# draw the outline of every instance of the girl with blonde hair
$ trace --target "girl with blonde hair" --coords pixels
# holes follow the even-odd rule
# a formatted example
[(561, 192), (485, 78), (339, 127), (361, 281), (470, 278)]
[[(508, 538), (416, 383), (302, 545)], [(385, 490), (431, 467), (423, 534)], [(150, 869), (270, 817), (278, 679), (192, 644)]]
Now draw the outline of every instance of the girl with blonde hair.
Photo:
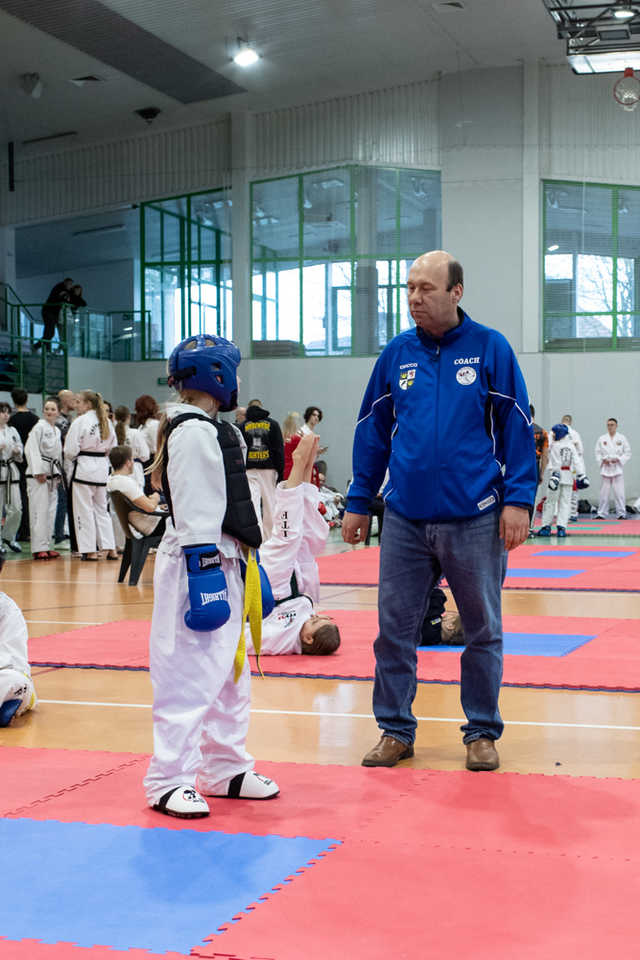
[(107, 496), (106, 487), (109, 471), (108, 453), (116, 442), (116, 436), (100, 393), (84, 389), (78, 395), (78, 416), (72, 424), (67, 435), (64, 448), (65, 468), (69, 480), (71, 508), (70, 515), (73, 529), (71, 533), (72, 547), (81, 553), (83, 560), (99, 561), (98, 550), (106, 550), (109, 559), (118, 559), (112, 525), (107, 508)]
[(147, 440), (140, 429), (131, 427), (131, 414), (128, 407), (121, 405), (115, 409), (115, 430), (118, 445), (131, 447), (134, 464), (133, 475), (143, 489), (145, 485), (144, 469), (146, 464), (150, 461), (151, 453)]

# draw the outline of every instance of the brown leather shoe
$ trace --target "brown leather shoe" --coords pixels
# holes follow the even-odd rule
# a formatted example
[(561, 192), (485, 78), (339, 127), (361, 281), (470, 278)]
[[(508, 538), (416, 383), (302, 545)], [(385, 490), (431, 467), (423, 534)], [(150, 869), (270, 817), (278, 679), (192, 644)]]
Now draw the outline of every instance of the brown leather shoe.
[(400, 741), (389, 735), (383, 735), (377, 745), (366, 754), (362, 761), (362, 766), (373, 767), (382, 766), (387, 767), (391, 767), (397, 764), (401, 760), (414, 756), (414, 749), (412, 745)]
[(466, 758), (466, 768), (471, 771), (488, 771), (497, 769), (500, 765), (499, 756), (492, 739), (488, 738), (479, 738), (466, 744), (467, 757)]

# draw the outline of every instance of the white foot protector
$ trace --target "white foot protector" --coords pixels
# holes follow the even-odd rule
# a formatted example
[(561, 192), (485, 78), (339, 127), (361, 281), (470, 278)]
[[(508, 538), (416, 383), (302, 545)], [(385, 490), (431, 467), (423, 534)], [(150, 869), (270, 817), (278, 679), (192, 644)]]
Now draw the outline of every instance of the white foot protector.
[(192, 786), (182, 785), (172, 789), (162, 796), (158, 802), (151, 808), (170, 816), (187, 819), (204, 817), (209, 815), (209, 806), (205, 800)]
[(215, 792), (209, 793), (207, 790), (207, 795), (217, 797), (239, 799), (253, 799), (262, 800), (274, 798), (279, 795), (279, 788), (276, 782), (253, 771), (249, 771), (235, 776), (228, 781), (223, 782), (214, 788)]

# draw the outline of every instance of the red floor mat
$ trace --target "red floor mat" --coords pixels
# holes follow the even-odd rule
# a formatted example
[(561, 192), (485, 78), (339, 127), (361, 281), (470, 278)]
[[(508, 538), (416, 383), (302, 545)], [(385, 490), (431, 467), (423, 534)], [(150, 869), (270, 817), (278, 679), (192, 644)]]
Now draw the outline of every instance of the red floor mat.
[[(512, 685), (634, 691), (640, 690), (640, 649), (636, 621), (620, 619), (504, 616), (504, 632), (517, 633), (580, 635), (596, 635), (594, 639), (564, 657), (505, 655), (503, 683)], [(33, 639), (30, 643), (30, 657), (33, 666), (45, 662), (68, 666), (128, 667), (148, 668), (147, 648), (149, 625), (146, 621), (129, 621), (123, 625), (117, 623)], [(336, 654), (322, 657), (293, 655), (261, 658), (264, 675), (305, 676), (333, 678), (373, 679), (375, 668), (373, 645), (377, 632), (377, 612), (373, 610), (356, 611), (332, 610), (326, 612), (335, 618), (341, 632), (342, 644)], [(459, 682), (460, 648), (443, 648), (441, 651), (418, 651), (418, 680), (425, 682)], [(90, 629), (99, 632), (99, 643), (93, 644)], [(256, 668), (255, 658), (251, 658), (254, 673)], [(75, 634), (83, 634), (81, 643)]]
[[(568, 540), (560, 546), (541, 540), (532, 544), (528, 543), (509, 553), (508, 566), (505, 589), (522, 589), (636, 591), (640, 590), (640, 549), (622, 547), (619, 552), (626, 552), (625, 556), (609, 556), (617, 551), (615, 547), (575, 547)], [(336, 584), (374, 586), (378, 585), (379, 547), (370, 547), (322, 557), (318, 561), (321, 584)], [(542, 556), (549, 551), (554, 555)], [(584, 554), (575, 553), (582, 550)]]
[[(509, 774), (481, 775), (459, 772), (264, 763), (259, 768), (279, 781), (283, 795), (271, 803), (214, 801), (209, 821), (179, 822), (145, 810), (140, 783), (147, 757), (112, 753), (115, 771), (98, 782), (92, 779), (42, 800), (21, 814), (26, 817), (181, 829), (287, 835), (334, 836), (344, 844), (313, 867), (277, 886), (277, 897), (267, 890), (260, 904), (252, 906), (190, 955), (242, 960), (317, 960), (343, 956), (355, 960), (514, 960), (558, 960), (575, 951), (589, 960), (608, 955), (630, 960), (637, 955), (637, 901), (640, 894), (639, 847), (640, 781)], [(104, 949), (80, 950), (64, 943), (51, 948), (32, 941), (15, 944), (0, 941), (0, 956), (9, 960), (82, 960), (106, 960)], [(60, 751), (5, 749), (9, 767), (57, 770)], [(0, 803), (21, 800), (18, 780), (9, 788), (0, 780)], [(42, 788), (55, 794), (55, 774), (47, 774)], [(86, 768), (86, 758), (78, 756), (77, 780)]]

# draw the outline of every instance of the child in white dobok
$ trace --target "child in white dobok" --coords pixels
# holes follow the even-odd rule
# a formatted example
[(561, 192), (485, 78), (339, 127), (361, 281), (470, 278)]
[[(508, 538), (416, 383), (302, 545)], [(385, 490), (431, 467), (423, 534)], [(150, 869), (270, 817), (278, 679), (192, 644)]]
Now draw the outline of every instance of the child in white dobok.
[[(154, 576), (154, 603), (150, 640), (150, 670), (153, 689), (154, 752), (143, 784), (150, 807), (162, 813), (181, 818), (206, 817), (210, 812), (205, 796), (262, 800), (278, 796), (278, 784), (254, 772), (254, 761), (245, 746), (250, 714), (250, 668), (239, 642), (246, 609), (241, 564), (245, 557), (244, 545), (254, 548), (261, 544), (260, 531), (251, 499), (244, 463), (246, 448), (237, 427), (217, 420), (217, 412), (234, 410), (237, 403), (237, 368), (241, 356), (234, 344), (216, 336), (201, 335), (188, 338), (175, 348), (168, 361), (169, 384), (180, 392), (180, 401), (168, 404), (154, 469), (162, 471), (162, 487), (171, 515), (156, 556)], [(247, 584), (256, 571), (248, 555)]]
[(318, 510), (321, 497), (319, 490), (310, 480), (317, 453), (319, 438), (310, 432), (303, 437), (293, 453), (293, 466), (287, 480), (278, 484), (276, 490), (273, 531), (271, 537), (260, 549), (260, 559), (269, 579), (275, 600), (274, 611), (263, 621), (261, 655), (298, 654), (324, 655), (334, 653), (340, 643), (338, 628), (330, 617), (314, 613), (314, 604), (319, 601), (319, 577), (316, 558), (324, 549), (330, 528)]
[[(0, 523), (4, 513), (5, 520), (2, 530), (2, 539), (10, 548), (13, 552), (20, 553), (22, 549), (15, 539), (22, 517), (22, 509), (19, 486), (19, 469), (17, 465), (23, 461), (23, 444), (15, 427), (7, 425), (11, 412), (11, 406), (5, 402), (0, 402)], [(4, 552), (4, 548), (0, 542), (0, 553)]]
[[(28, 633), (23, 614), (13, 600), (0, 591), (0, 727), (8, 726), (14, 718), (20, 716), (35, 706), (37, 700), (29, 666), (27, 649)], [(4, 563), (4, 556), (0, 555), (0, 572)]]
[(25, 446), (25, 454), (27, 462), (27, 490), (29, 501), (29, 512), (31, 543), (31, 549), (34, 560), (57, 559), (60, 555), (56, 550), (50, 550), (50, 543), (53, 532), (58, 499), (58, 485), (61, 481), (62, 467), (62, 447), (61, 432), (55, 424), (60, 412), (57, 399), (49, 397), (43, 406), (43, 417), (30, 431)]
[(539, 537), (550, 537), (553, 518), (557, 513), (557, 537), (566, 537), (566, 527), (570, 516), (573, 485), (575, 476), (577, 489), (586, 489), (590, 484), (585, 474), (584, 463), (571, 438), (566, 424), (556, 424), (552, 429), (552, 441), (550, 445), (547, 469), (549, 473), (547, 497), (544, 504), (541, 527), (538, 532)]

